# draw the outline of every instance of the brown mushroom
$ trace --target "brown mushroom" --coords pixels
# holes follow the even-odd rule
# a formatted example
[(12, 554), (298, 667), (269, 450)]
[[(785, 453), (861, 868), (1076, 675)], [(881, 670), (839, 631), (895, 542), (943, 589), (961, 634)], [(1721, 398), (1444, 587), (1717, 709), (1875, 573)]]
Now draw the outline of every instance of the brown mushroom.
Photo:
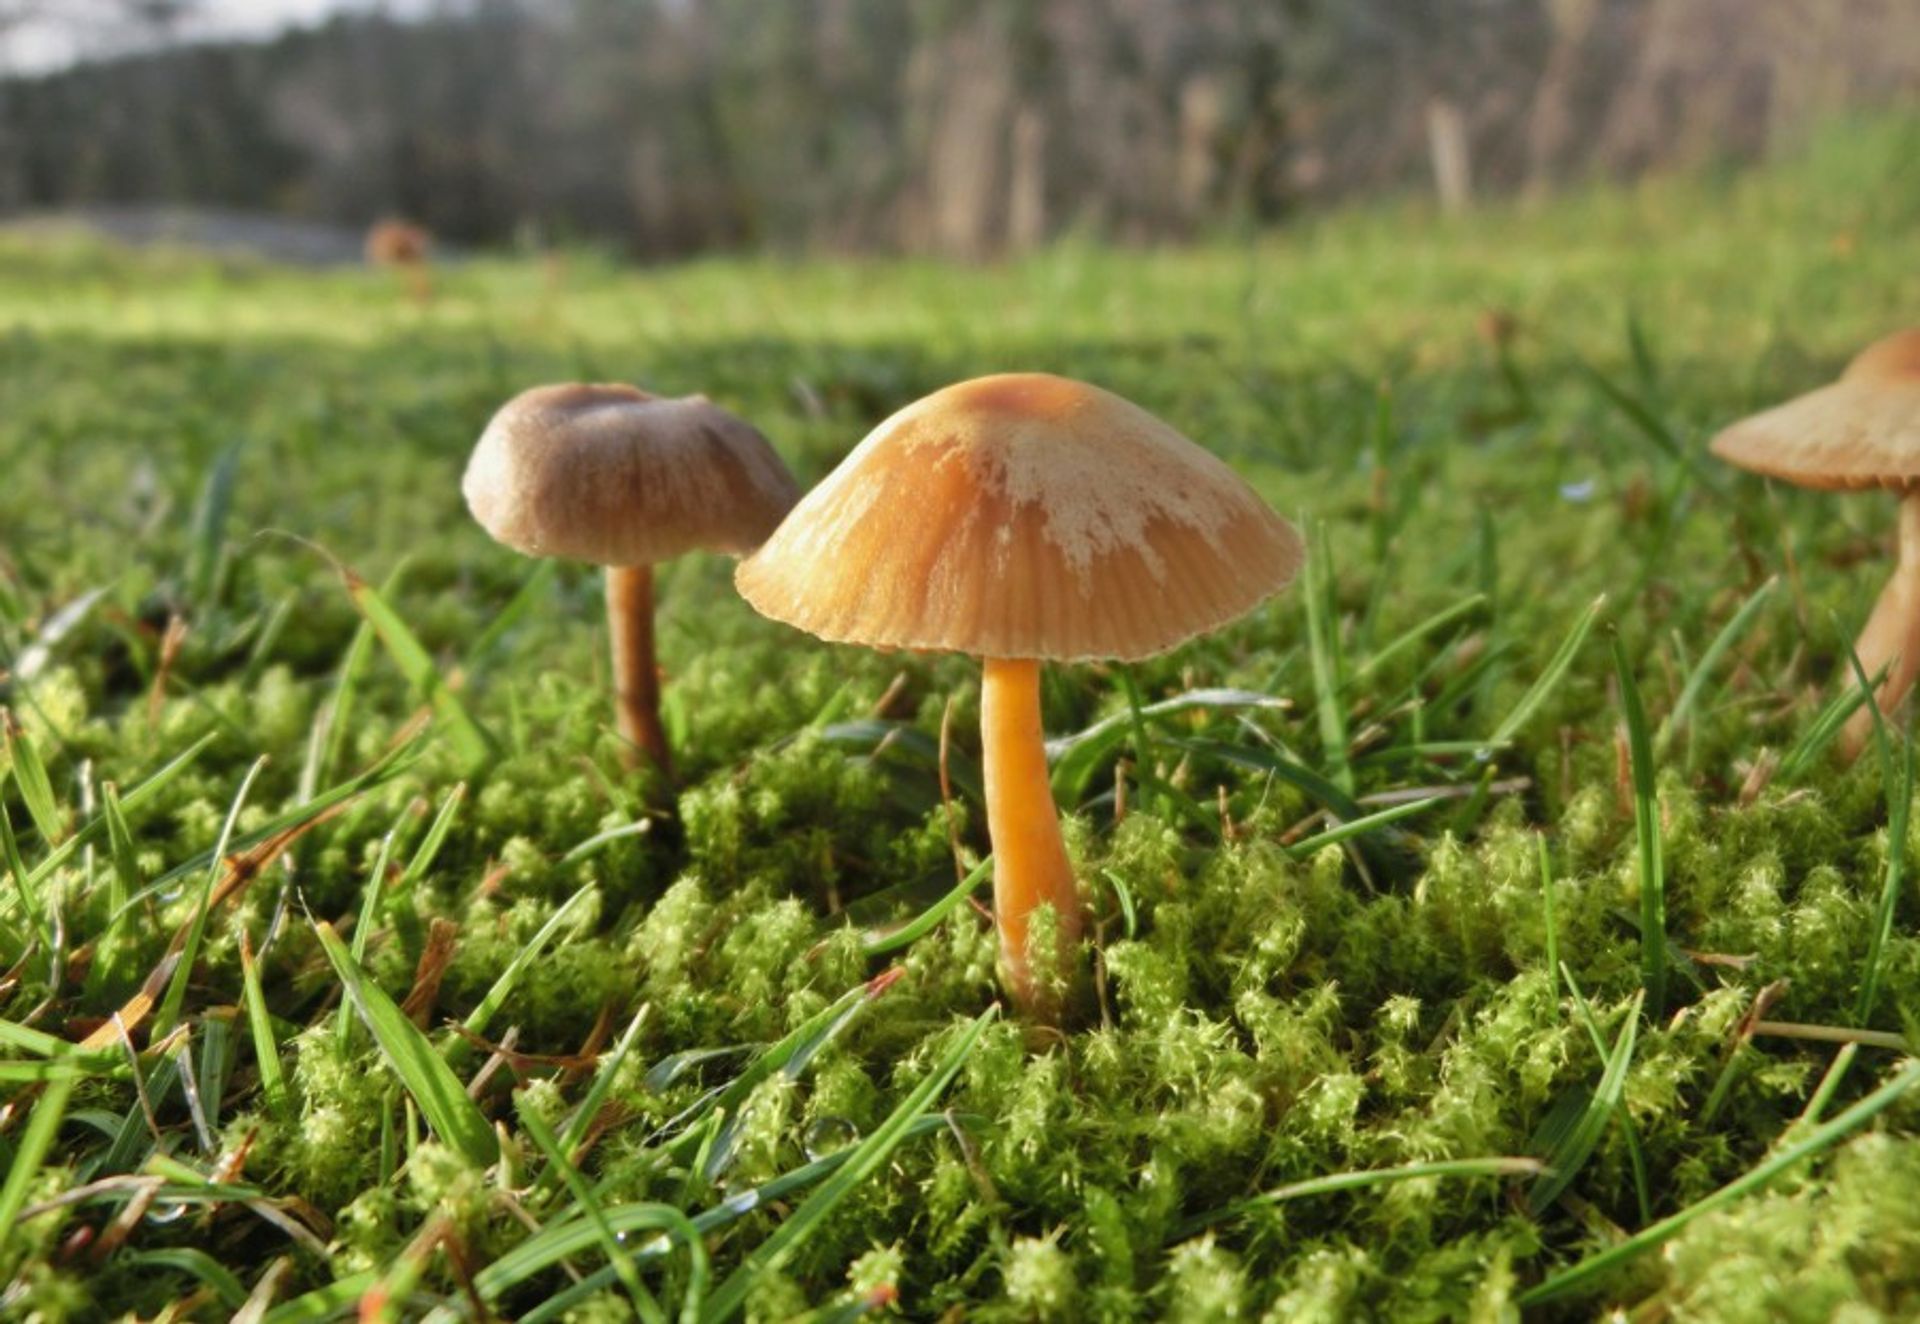
[(799, 492), (786, 467), (759, 431), (701, 396), (665, 400), (623, 384), (567, 384), (533, 388), (515, 397), (495, 414), (472, 453), (461, 487), (475, 519), (498, 541), (528, 555), (562, 557), (604, 566), (619, 733), (666, 775), (672, 770), (667, 740), (661, 723), (653, 624), (653, 565), (696, 549), (742, 555), (760, 543), (793, 504)]
[[(1813, 489), (1885, 489), (1901, 497), (1897, 564), (1854, 648), (1869, 678), (1885, 670), (1875, 698), (1881, 712), (1892, 713), (1920, 675), (1920, 327), (1892, 334), (1868, 347), (1850, 362), (1838, 381), (1734, 424), (1714, 438), (1711, 451), (1723, 460), (1757, 473)], [(1851, 718), (1842, 736), (1842, 750), (1849, 758), (1857, 756), (1872, 733), (1873, 713), (1864, 708)], [(1840, 685), (1853, 686), (1850, 667)]]
[(958, 652), (983, 658), (982, 726), (986, 801), (995, 862), (995, 908), (1003, 981), (1016, 1001), (1042, 1017), (1056, 1012), (1058, 991), (1036, 981), (1028, 934), (1035, 911), (1051, 905), (1063, 950), (1047, 963), (1062, 971), (1082, 928), (1082, 909), (1051, 794), (1040, 713), (1039, 662), (1146, 658), (1237, 618), (1291, 581), (1304, 555), (1299, 535), (1225, 464), (1137, 406), (1094, 386), (1049, 375), (1016, 373), (963, 382), (910, 405), (879, 425), (735, 573), (740, 593), (760, 612), (826, 639), (882, 647)]

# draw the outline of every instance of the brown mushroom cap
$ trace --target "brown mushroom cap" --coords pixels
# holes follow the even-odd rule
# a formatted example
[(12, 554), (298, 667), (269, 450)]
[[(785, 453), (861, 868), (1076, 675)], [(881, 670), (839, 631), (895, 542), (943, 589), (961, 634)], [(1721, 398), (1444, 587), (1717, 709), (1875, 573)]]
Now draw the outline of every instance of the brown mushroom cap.
[(1737, 466), (1809, 488), (1836, 489), (1883, 488), (1904, 492), (1920, 484), (1920, 328), (1898, 332), (1867, 347), (1852, 360), (1838, 381), (1731, 425), (1714, 438), (1710, 448), (1716, 456)]
[(517, 396), (497, 412), (475, 448), (461, 486), (473, 516), (495, 539), (528, 555), (564, 557), (604, 565), (648, 565), (697, 549), (743, 554), (762, 542), (797, 499), (798, 489), (786, 468), (759, 431), (701, 396), (664, 400), (623, 384), (568, 384), (533, 388)]
[(1042, 374), (1010, 374), (965, 381), (910, 405), (879, 425), (736, 572), (736, 587), (759, 612), (832, 641), (1006, 658), (1130, 660), (1155, 655), (1240, 616), (1291, 581), (1304, 556), (1299, 534), (1221, 461), (1129, 401), (1090, 385)]

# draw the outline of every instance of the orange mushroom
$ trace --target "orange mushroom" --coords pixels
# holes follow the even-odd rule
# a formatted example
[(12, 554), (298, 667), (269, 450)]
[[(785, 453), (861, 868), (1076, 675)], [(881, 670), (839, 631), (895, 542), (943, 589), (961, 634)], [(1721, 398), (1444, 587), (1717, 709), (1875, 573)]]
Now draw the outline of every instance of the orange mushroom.
[(1058, 991), (1036, 981), (1029, 933), (1036, 910), (1053, 908), (1063, 970), (1082, 928), (1082, 907), (1052, 798), (1042, 734), (1039, 662), (1146, 658), (1239, 617), (1291, 581), (1304, 555), (1300, 536), (1223, 463), (1138, 406), (1097, 387), (1045, 374), (1010, 374), (965, 381), (912, 404), (880, 424), (735, 572), (741, 595), (761, 613), (832, 641), (962, 653), (983, 658), (982, 728), (986, 802), (995, 863), (995, 910), (1003, 981), (1016, 1001), (1041, 1017), (1057, 1012)]
[(605, 566), (618, 731), (665, 775), (672, 770), (667, 738), (660, 720), (654, 637), (653, 565), (698, 548), (741, 555), (761, 543), (799, 495), (790, 473), (761, 433), (701, 396), (664, 400), (623, 384), (566, 384), (533, 388), (515, 397), (495, 414), (472, 453), (461, 487), (474, 517), (495, 540), (529, 555), (563, 557)]
[[(1867, 347), (1849, 363), (1838, 381), (1736, 423), (1716, 436), (1710, 445), (1714, 455), (1741, 468), (1813, 489), (1883, 489), (1900, 496), (1898, 561), (1854, 649), (1869, 678), (1886, 669), (1875, 698), (1881, 713), (1892, 713), (1920, 677), (1920, 327), (1895, 333)], [(1872, 734), (1873, 713), (1864, 708), (1850, 719), (1840, 741), (1847, 758), (1857, 757)], [(1840, 684), (1853, 685), (1850, 674)]]

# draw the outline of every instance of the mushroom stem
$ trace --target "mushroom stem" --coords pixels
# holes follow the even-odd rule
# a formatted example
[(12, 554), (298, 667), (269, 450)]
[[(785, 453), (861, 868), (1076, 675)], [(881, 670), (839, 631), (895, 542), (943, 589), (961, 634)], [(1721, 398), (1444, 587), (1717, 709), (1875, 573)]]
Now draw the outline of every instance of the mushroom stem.
[(1041, 722), (1038, 661), (988, 658), (984, 661), (982, 707), (984, 785), (989, 828), (994, 854), (994, 896), (1002, 978), (1015, 1003), (1032, 1014), (1049, 1017), (1055, 1010), (1051, 990), (1036, 985), (1028, 951), (1031, 914), (1043, 904), (1053, 906), (1063, 961), (1076, 945), (1083, 922), (1074, 874), (1063, 844), (1047, 766)]
[(424, 307), (431, 303), (433, 294), (432, 278), (426, 263), (422, 261), (415, 261), (405, 264), (404, 271), (408, 292), (412, 300), (417, 306)]
[[(1912, 688), (1920, 671), (1920, 488), (1904, 493), (1900, 504), (1897, 564), (1854, 648), (1865, 673), (1870, 679), (1884, 667), (1888, 669), (1875, 697), (1880, 712), (1891, 715)], [(1863, 705), (1849, 720), (1842, 736), (1842, 751), (1849, 760), (1857, 757), (1872, 737), (1874, 715)], [(1845, 683), (1850, 687), (1858, 683), (1849, 670)]]
[(655, 653), (653, 575), (651, 565), (606, 567), (606, 594), (610, 632), (617, 728), (621, 736), (664, 776), (671, 776), (670, 751), (659, 711), (660, 687)]

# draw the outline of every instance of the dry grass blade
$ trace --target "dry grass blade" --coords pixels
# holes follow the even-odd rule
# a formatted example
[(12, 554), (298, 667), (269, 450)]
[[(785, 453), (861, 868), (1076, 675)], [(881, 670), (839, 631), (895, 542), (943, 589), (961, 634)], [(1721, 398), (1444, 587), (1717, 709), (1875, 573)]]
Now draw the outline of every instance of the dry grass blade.
[(430, 1023), (444, 977), (455, 956), (458, 946), (459, 926), (450, 920), (436, 916), (430, 922), (425, 945), (418, 960), (412, 986), (401, 1004), (402, 1010), (415, 1025), (425, 1031)]

